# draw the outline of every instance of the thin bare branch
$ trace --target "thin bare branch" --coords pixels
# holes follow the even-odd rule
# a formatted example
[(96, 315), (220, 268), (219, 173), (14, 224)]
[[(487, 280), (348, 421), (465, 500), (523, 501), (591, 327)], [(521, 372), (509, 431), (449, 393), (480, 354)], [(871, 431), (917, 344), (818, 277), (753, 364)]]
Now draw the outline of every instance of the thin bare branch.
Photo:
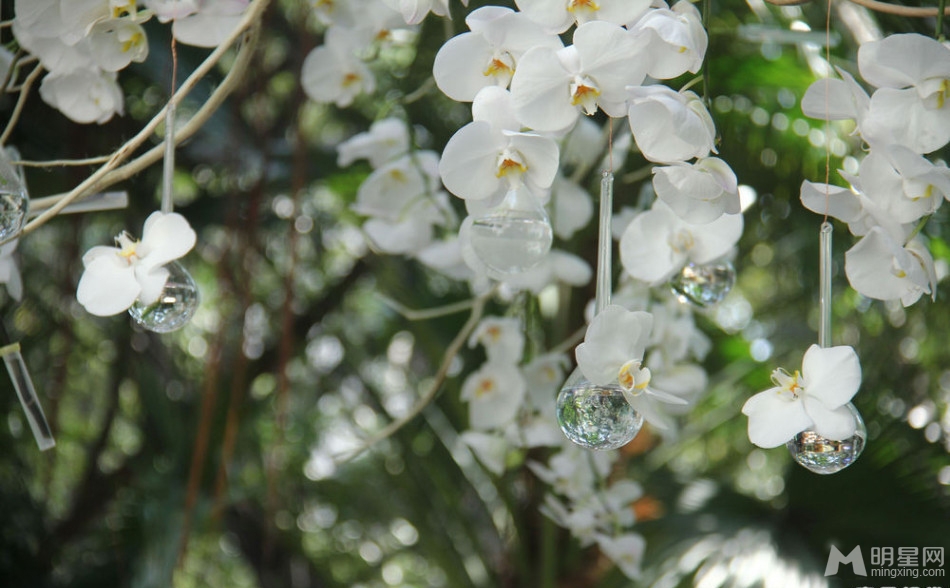
[[(259, 21), (270, 0), (254, 0), (231, 35), (215, 49), (189, 77), (172, 97), (170, 103), (177, 104), (194, 89), (197, 84), (210, 72), (233, 45), (251, 28), (250, 33), (226, 79), (229, 83), (222, 83), (182, 130), (176, 134), (176, 142), (180, 143), (202, 126), (224, 99), (237, 85), (240, 76), (231, 74), (242, 73), (249, 63), (250, 54), (256, 44)], [(103, 189), (136, 173), (160, 159), (165, 148), (160, 144), (129, 164), (119, 168), (155, 131), (165, 120), (166, 104), (140, 132), (118, 149), (104, 165), (64, 196), (62, 200), (26, 225), (21, 233), (28, 234), (46, 223), (73, 201), (95, 191)]]
[(19, 97), (5, 129), (2, 135), (0, 135), (0, 147), (5, 145), (17, 123), (24, 107), (32, 86), (45, 69), (38, 63), (24, 81), (21, 87)]
[(417, 416), (437, 397), (448, 374), (450, 368), (455, 358), (481, 319), (483, 314), (485, 305), (495, 293), (494, 288), (475, 298), (468, 320), (447, 348), (439, 368), (426, 392), (409, 412), (401, 418), (394, 421), (369, 438), (358, 447), (334, 457), (334, 463), (338, 466), (346, 463), (354, 459), (378, 443), (392, 436)]

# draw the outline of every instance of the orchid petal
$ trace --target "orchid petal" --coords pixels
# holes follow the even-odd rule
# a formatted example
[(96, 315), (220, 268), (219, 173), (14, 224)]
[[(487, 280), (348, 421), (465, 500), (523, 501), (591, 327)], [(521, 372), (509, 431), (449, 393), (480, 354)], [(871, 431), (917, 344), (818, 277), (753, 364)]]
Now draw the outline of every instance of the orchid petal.
[(831, 440), (840, 441), (855, 435), (856, 426), (855, 419), (849, 407), (845, 405), (834, 408), (830, 408), (818, 399), (806, 395), (802, 402), (805, 410), (813, 421), (812, 429), (819, 435)]
[(86, 265), (77, 289), (77, 300), (89, 313), (98, 316), (111, 316), (125, 311), (135, 302), (142, 288), (137, 280), (133, 267), (117, 255), (95, 255)]
[(800, 432), (809, 428), (813, 423), (811, 419), (806, 412), (802, 402), (786, 400), (777, 393), (775, 387), (757, 394), (748, 399), (742, 409), (743, 414), (748, 415), (748, 435), (751, 442), (756, 445), (763, 448), (771, 448), (781, 446)]
[(193, 248), (196, 242), (196, 234), (186, 219), (178, 213), (163, 213), (157, 210), (147, 218), (143, 230), (143, 236), (139, 246), (141, 260), (139, 265), (147, 270), (160, 266), (185, 255)]
[(813, 344), (805, 353), (802, 366), (802, 375), (807, 396), (818, 398), (829, 408), (836, 408), (849, 402), (859, 389), (862, 377), (860, 362), (853, 348), (849, 346), (839, 346), (823, 348)]

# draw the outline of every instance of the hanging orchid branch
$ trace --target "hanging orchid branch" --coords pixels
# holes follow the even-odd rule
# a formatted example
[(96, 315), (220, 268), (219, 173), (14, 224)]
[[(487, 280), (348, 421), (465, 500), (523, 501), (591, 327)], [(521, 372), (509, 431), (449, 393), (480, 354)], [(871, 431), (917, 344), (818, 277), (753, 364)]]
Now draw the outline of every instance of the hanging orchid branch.
[[(181, 85), (171, 98), (171, 102), (178, 103), (187, 96), (208, 73), (212, 70), (231, 47), (244, 37), (245, 41), (230, 73), (235, 75), (229, 75), (186, 125), (176, 132), (176, 143), (184, 141), (200, 128), (210, 117), (214, 111), (236, 87), (249, 62), (258, 38), (256, 33), (247, 31), (259, 27), (261, 17), (270, 0), (254, 0), (230, 35), (209, 55)], [(28, 234), (43, 225), (58, 214), (73, 201), (96, 191), (100, 191), (131, 176), (159, 160), (164, 152), (164, 147), (160, 144), (123, 167), (120, 167), (155, 131), (165, 120), (167, 104), (131, 139), (114, 152), (106, 163), (47, 210), (24, 227), (23, 234)]]

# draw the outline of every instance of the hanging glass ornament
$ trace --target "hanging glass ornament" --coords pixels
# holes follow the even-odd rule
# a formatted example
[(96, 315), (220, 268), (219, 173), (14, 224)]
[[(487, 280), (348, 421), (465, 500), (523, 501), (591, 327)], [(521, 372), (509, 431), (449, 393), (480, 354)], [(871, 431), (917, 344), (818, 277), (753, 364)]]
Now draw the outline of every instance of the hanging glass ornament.
[(643, 416), (627, 401), (619, 385), (605, 386), (594, 385), (585, 377), (579, 368), (575, 368), (559, 392), (556, 407), (557, 420), (561, 429), (569, 440), (585, 448), (599, 450), (607, 450), (616, 449), (627, 444), (639, 433), (644, 421)]
[(137, 324), (150, 331), (161, 333), (172, 332), (184, 326), (194, 315), (199, 303), (199, 295), (197, 285), (188, 271), (176, 261), (172, 261), (163, 267), (170, 272), (162, 291), (157, 301), (149, 306), (137, 301), (130, 307), (128, 312)]
[[(159, 333), (168, 333), (179, 329), (189, 322), (196, 312), (199, 302), (199, 293), (197, 285), (188, 271), (178, 261), (173, 261), (163, 266), (169, 273), (162, 291), (156, 302), (146, 305), (137, 300), (127, 311), (137, 324), (148, 330)], [(167, 104), (165, 123), (166, 127), (161, 211), (166, 214), (173, 212), (173, 200), (172, 191), (174, 168), (174, 127), (175, 105), (174, 100)], [(173, 79), (172, 87), (176, 86)]]
[[(599, 450), (617, 449), (631, 441), (641, 430), (644, 418), (626, 399), (620, 385), (598, 386), (589, 381), (578, 367), (569, 376), (557, 397), (556, 414), (559, 426), (568, 439), (585, 448)], [(604, 170), (601, 183), (598, 256), (596, 292), (596, 313), (600, 313), (610, 303), (611, 289), (611, 255), (612, 247), (610, 227), (612, 210), (613, 174), (608, 170)]]
[[(858, 409), (851, 403), (847, 404), (855, 423), (855, 434), (841, 441), (828, 439), (811, 430), (802, 431), (786, 443), (786, 447), (795, 461), (810, 471), (819, 474), (830, 474), (838, 472), (852, 464), (863, 451), (867, 437), (867, 429)], [(831, 223), (824, 221), (820, 227), (819, 294), (820, 320), (819, 325), (819, 345), (824, 348), (832, 347), (831, 326), (832, 235), (833, 229)]]
[(472, 248), (481, 261), (491, 269), (502, 274), (514, 274), (523, 272), (537, 265), (549, 252), (553, 239), (552, 227), (541, 203), (522, 183), (510, 188), (501, 204), (473, 220), (470, 235)]
[(688, 303), (701, 308), (712, 306), (722, 301), (734, 286), (736, 278), (735, 270), (731, 263), (725, 262), (701, 265), (690, 262), (676, 275), (670, 280), (670, 286), (673, 292), (681, 302)]
[(0, 147), (0, 242), (7, 241), (16, 237), (22, 229), (28, 212), (29, 200), (24, 180), (12, 164), (10, 157), (17, 157), (16, 151), (11, 148), (6, 150)]
[(861, 415), (853, 404), (847, 404), (855, 422), (855, 434), (849, 438), (839, 441), (828, 439), (811, 430), (807, 430), (800, 433), (786, 443), (787, 448), (795, 461), (807, 469), (817, 474), (830, 474), (838, 472), (847, 467), (857, 459), (863, 450), (867, 436), (867, 430)]
[(21, 352), (20, 343), (12, 341), (1, 320), (0, 322), (0, 356), (3, 360), (36, 442), (41, 452), (53, 448), (56, 444), (54, 437)]

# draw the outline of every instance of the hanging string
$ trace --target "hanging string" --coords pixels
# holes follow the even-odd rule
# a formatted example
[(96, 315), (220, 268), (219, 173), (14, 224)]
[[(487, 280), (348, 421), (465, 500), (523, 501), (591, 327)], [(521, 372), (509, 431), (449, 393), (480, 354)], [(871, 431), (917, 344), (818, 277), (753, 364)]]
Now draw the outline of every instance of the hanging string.
[(823, 219), (824, 224), (828, 224), (828, 210), (830, 206), (830, 180), (831, 150), (830, 146), (831, 140), (830, 101), (831, 63), (830, 49), (831, 45), (831, 35), (830, 31), (831, 21), (832, 0), (828, 0), (827, 5), (825, 27), (825, 59), (828, 69), (826, 73), (825, 96), (825, 146), (825, 192), (826, 200), (825, 213)]
[(172, 65), (170, 98), (166, 109), (165, 124), (165, 146), (163, 166), (163, 177), (161, 207), (161, 211), (166, 214), (171, 213), (173, 209), (172, 184), (173, 186), (175, 148), (174, 133), (175, 105), (173, 98), (177, 84), (177, 54), (176, 39), (172, 35), (171, 44)]

